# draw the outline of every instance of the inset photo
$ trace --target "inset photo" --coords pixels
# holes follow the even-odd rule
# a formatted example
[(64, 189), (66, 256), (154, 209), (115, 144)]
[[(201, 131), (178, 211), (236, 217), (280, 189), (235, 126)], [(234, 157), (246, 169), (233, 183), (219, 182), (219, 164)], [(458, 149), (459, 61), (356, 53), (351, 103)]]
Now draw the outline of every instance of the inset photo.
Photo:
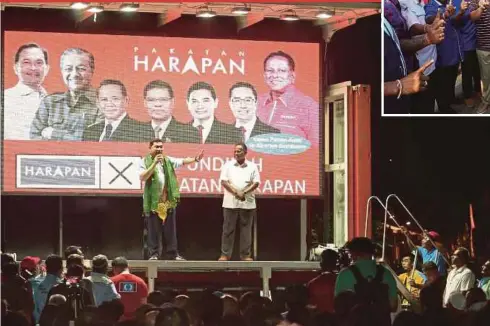
[(459, 116), (490, 115), (490, 0), (384, 0), (382, 21), (383, 37), (383, 99), (382, 116), (410, 115)]

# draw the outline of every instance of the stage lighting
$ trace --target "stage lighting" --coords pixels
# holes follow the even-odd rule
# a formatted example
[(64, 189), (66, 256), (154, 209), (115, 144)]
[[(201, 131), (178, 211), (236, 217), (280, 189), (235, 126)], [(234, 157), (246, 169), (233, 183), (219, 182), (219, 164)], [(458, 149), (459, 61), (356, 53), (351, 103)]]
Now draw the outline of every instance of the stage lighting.
[(232, 13), (236, 15), (247, 15), (251, 10), (250, 8), (245, 6), (240, 6), (242, 7), (235, 7), (232, 9)]
[(126, 4), (122, 4), (119, 9), (124, 12), (135, 12), (139, 10), (139, 4), (132, 3), (128, 3)]
[(81, 10), (82, 9), (86, 9), (89, 5), (89, 3), (83, 2), (74, 2), (73, 4), (72, 2), (70, 7), (73, 9)]
[(203, 18), (211, 18), (216, 16), (216, 12), (211, 10), (206, 6), (201, 8), (196, 12), (196, 17)]
[(280, 19), (282, 20), (289, 21), (296, 21), (300, 19), (298, 15), (292, 10), (288, 10), (280, 15)]
[(316, 18), (322, 19), (326, 19), (331, 18), (334, 14), (334, 12), (330, 10), (321, 10), (316, 14)]
[(87, 11), (93, 13), (99, 13), (104, 11), (104, 7), (102, 6), (92, 6), (88, 8)]

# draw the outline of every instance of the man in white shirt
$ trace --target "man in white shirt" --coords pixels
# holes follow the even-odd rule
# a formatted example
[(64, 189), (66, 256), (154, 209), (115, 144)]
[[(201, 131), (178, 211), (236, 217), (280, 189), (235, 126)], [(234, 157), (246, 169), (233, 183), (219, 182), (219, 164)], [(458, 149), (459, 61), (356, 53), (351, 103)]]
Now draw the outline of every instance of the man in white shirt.
[(467, 291), (475, 287), (475, 276), (471, 270), (466, 266), (469, 261), (469, 254), (467, 249), (463, 248), (459, 248), (452, 254), (452, 261), (453, 269), (449, 272), (443, 297), (443, 304), (445, 308), (449, 301), (450, 296), (455, 293), (459, 292), (465, 295)]
[(220, 178), (220, 182), (224, 189), (223, 208), (224, 214), (224, 218), (220, 261), (226, 261), (231, 258), (234, 244), (236, 226), (238, 219), (240, 222), (240, 252), (241, 260), (248, 261), (253, 260), (251, 256), (252, 225), (256, 214), (256, 205), (254, 192), (260, 184), (260, 176), (258, 168), (256, 164), (250, 161), (246, 160), (247, 150), (247, 146), (243, 143), (237, 143), (234, 148), (234, 159), (225, 163), (221, 171)]
[(114, 80), (106, 79), (101, 82), (96, 94), (97, 99), (96, 103), (104, 115), (104, 121), (88, 126), (84, 133), (83, 140), (97, 142), (111, 141), (128, 142), (145, 142), (152, 138), (152, 135), (144, 128), (144, 124), (129, 117), (127, 113), (127, 108), (129, 105), (129, 99), (126, 88), (122, 82), (118, 80)]
[(216, 95), (216, 92), (213, 86), (205, 82), (195, 82), (189, 89), (187, 93), (187, 106), (193, 118), (191, 125), (193, 128), (193, 138), (197, 139), (199, 143), (224, 144), (233, 144), (241, 139), (241, 137), (237, 129), (233, 126), (222, 122), (215, 118), (215, 112), (219, 102)]
[(246, 143), (250, 137), (252, 137), (263, 134), (276, 133), (280, 133), (280, 130), (272, 127), (261, 121), (256, 115), (257, 109), (257, 93), (255, 88), (250, 84), (246, 82), (238, 82), (231, 87), (229, 93), (229, 104), (234, 116), (236, 120), (235, 127), (239, 130), (242, 137), (242, 142)]
[(175, 107), (175, 101), (174, 92), (170, 84), (162, 80), (153, 80), (146, 85), (144, 89), (144, 104), (151, 118), (151, 122), (147, 124), (147, 128), (154, 138), (162, 139), (165, 143), (195, 143), (199, 142), (194, 128), (188, 124), (182, 123), (176, 120), (173, 114)]
[(13, 87), (5, 90), (4, 95), (4, 139), (21, 140), (29, 140), (30, 127), (41, 101), (47, 94), (46, 90), (41, 86), (44, 80), (49, 71), (48, 58), (47, 52), (37, 44), (33, 43), (30, 43), (20, 46), (15, 55), (13, 68), (15, 73), (18, 77), (18, 83)]

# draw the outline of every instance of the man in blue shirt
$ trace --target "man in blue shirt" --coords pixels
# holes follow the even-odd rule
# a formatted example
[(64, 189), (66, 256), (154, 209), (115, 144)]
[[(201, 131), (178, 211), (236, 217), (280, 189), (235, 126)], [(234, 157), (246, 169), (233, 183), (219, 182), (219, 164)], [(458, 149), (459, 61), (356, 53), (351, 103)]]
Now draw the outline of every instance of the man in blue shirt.
[(107, 257), (104, 255), (98, 255), (93, 257), (92, 264), (92, 271), (91, 275), (87, 278), (92, 282), (92, 289), (95, 301), (95, 306), (100, 306), (104, 302), (109, 302), (115, 299), (120, 299), (121, 297), (119, 293), (118, 293), (112, 280), (108, 277), (107, 273), (109, 269), (109, 263)]
[(437, 54), (436, 69), (432, 75), (431, 82), (434, 86), (436, 99), (440, 113), (456, 113), (450, 106), (455, 103), (455, 85), (458, 73), (459, 64), (464, 60), (464, 53), (461, 34), (462, 23), (469, 19), (469, 12), (466, 10), (469, 5), (465, 2), (457, 8), (451, 4), (448, 4), (448, 0), (432, 0), (425, 6), (426, 16), (426, 20), (429, 24), (433, 22), (438, 12), (442, 13), (442, 18), (446, 21), (445, 32), (445, 37), (443, 41), (437, 45)]
[(422, 239), (422, 246), (417, 247), (417, 251), (422, 257), (422, 263), (426, 263), (430, 261), (434, 262), (437, 265), (439, 273), (443, 276), (447, 276), (447, 268), (443, 253), (441, 253), (439, 249), (433, 246), (432, 241), (438, 242), (440, 237), (438, 233), (432, 231), (427, 233), (427, 236)]
[(36, 323), (39, 322), (40, 317), (43, 310), (48, 300), (48, 294), (53, 286), (57, 284), (61, 283), (62, 279), (63, 265), (61, 256), (55, 255), (49, 255), (45, 261), (47, 274), (43, 281), (34, 290), (34, 302), (35, 306), (34, 311), (34, 316)]

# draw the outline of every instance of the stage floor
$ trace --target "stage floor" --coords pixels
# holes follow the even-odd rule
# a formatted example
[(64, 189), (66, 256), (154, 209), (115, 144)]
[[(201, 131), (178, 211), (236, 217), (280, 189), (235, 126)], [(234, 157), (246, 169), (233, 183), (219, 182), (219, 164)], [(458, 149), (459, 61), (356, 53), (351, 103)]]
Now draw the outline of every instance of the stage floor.
[[(260, 276), (262, 285), (263, 295), (270, 296), (270, 282), (273, 272), (317, 272), (320, 268), (319, 262), (301, 261), (195, 261), (189, 260), (183, 261), (161, 260), (129, 260), (129, 266), (132, 271), (138, 272), (144, 272), (148, 280), (149, 291), (155, 290), (155, 281), (161, 272), (184, 273), (197, 273), (230, 272), (258, 272)], [(91, 266), (91, 260), (86, 260), (86, 267)]]

